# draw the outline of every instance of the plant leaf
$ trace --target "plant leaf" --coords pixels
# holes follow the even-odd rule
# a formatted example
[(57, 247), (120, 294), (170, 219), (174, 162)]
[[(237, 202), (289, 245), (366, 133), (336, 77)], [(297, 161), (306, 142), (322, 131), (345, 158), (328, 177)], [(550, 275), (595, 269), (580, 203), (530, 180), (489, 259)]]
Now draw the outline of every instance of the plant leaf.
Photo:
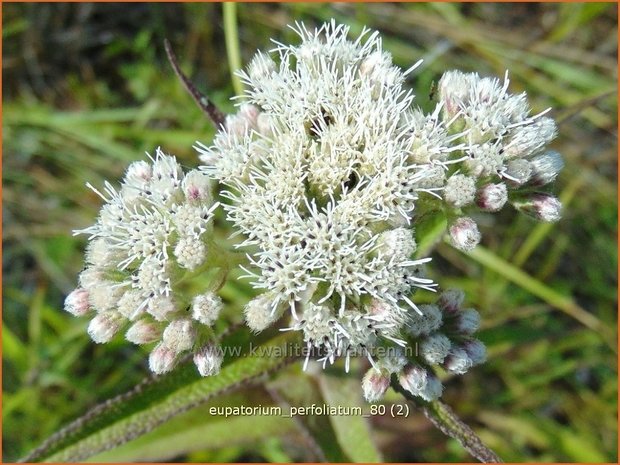
[[(307, 446), (316, 458), (317, 461), (326, 462), (346, 462), (351, 461), (338, 443), (336, 433), (328, 417), (323, 415), (293, 415), (292, 418), (300, 431), (305, 435)], [(283, 412), (291, 413), (292, 408), (308, 407), (312, 405), (324, 405), (325, 401), (315, 379), (304, 373), (293, 373), (280, 376), (269, 383), (267, 388), (274, 400), (283, 408)]]
[[(293, 342), (296, 336), (291, 332), (277, 337), (252, 352), (227, 358), (218, 376), (201, 378), (191, 364), (183, 364), (169, 374), (144, 380), (131, 391), (104, 402), (54, 435), (22, 460), (27, 462), (42, 461), (64, 462), (80, 461), (118, 446), (147, 433), (168, 420), (199, 405), (216, 396), (252, 382), (261, 376), (275, 371), (293, 361), (294, 357), (288, 356), (287, 345)], [(247, 346), (249, 332), (241, 331), (230, 336), (225, 345), (229, 348)]]
[(219, 413), (215, 416), (209, 412), (211, 408), (219, 409), (239, 406), (250, 407), (260, 405), (268, 408), (270, 401), (268, 394), (254, 387), (222, 396), (176, 417), (146, 434), (116, 448), (91, 457), (88, 461), (101, 463), (120, 462), (168, 461), (178, 456), (200, 450), (220, 448), (253, 443), (258, 440), (285, 435), (293, 428), (292, 419), (277, 415), (238, 415), (226, 416)]
[[(382, 462), (381, 455), (374, 443), (367, 420), (364, 416), (349, 414), (345, 415), (331, 415), (329, 418), (334, 429), (340, 445), (353, 462), (378, 463)], [(348, 377), (334, 377), (326, 374), (318, 380), (326, 403), (331, 406), (348, 407), (357, 407), (361, 410), (365, 405), (362, 399), (360, 384), (359, 380)]]

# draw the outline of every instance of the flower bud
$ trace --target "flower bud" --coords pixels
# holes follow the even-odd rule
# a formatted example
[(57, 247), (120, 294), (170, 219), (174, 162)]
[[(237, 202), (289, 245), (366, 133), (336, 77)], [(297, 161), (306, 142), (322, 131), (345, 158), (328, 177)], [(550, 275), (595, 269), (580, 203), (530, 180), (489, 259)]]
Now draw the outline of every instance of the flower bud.
[(272, 58), (268, 55), (258, 52), (251, 61), (248, 67), (248, 72), (249, 76), (253, 79), (264, 79), (269, 76), (276, 70), (276, 65)]
[(78, 280), (79, 286), (85, 289), (89, 290), (95, 286), (99, 283), (104, 280), (103, 273), (100, 268), (92, 266), (85, 268), (79, 275)]
[(211, 185), (210, 180), (206, 174), (198, 170), (189, 171), (184, 178), (182, 184), (182, 188), (186, 198), (189, 201), (197, 201), (208, 204), (212, 204)]
[(256, 127), (257, 119), (260, 113), (260, 111), (258, 107), (252, 104), (244, 103), (239, 107), (238, 116), (246, 120), (251, 127)]
[(195, 353), (193, 357), (194, 362), (201, 376), (203, 377), (218, 374), (223, 360), (223, 354), (221, 349), (212, 344), (208, 344)]
[(207, 326), (212, 326), (215, 321), (218, 317), (223, 305), (221, 298), (212, 292), (207, 292), (207, 293), (196, 296), (192, 303), (192, 318), (197, 321)]
[(473, 83), (478, 76), (474, 74), (466, 74), (459, 71), (448, 71), (441, 76), (438, 86), (440, 100), (444, 102), (444, 110), (447, 121), (460, 111), (460, 105), (469, 95), (471, 91), (471, 87)]
[(557, 132), (556, 125), (552, 118), (545, 117), (541, 117), (531, 124), (520, 127), (516, 129), (510, 142), (505, 147), (505, 156), (508, 158), (529, 157), (537, 153), (543, 149), (545, 145), (551, 141), (556, 136)]
[(412, 336), (417, 337), (421, 335), (427, 335), (438, 329), (442, 323), (442, 314), (437, 306), (425, 304), (419, 306), (419, 310), (421, 311), (422, 315), (412, 312), (407, 323), (407, 330)]
[(397, 228), (383, 232), (380, 234), (378, 242), (378, 250), (386, 256), (389, 257), (395, 257), (402, 260), (405, 260), (410, 257), (416, 249), (416, 243), (411, 230), (406, 228)]
[(386, 371), (391, 374), (395, 373), (400, 372), (407, 363), (407, 359), (402, 348), (400, 347), (390, 347), (384, 357), (383, 357), (377, 362), (377, 366), (381, 369)]
[(261, 294), (247, 303), (244, 309), (246, 323), (253, 331), (258, 332), (262, 331), (279, 319), (283, 311), (283, 306), (280, 305), (274, 309), (273, 302), (273, 297), (268, 294)]
[(126, 171), (123, 181), (126, 184), (137, 185), (141, 185), (147, 182), (151, 179), (152, 175), (152, 166), (147, 162), (142, 160), (133, 162), (129, 165)]
[(506, 185), (502, 183), (497, 184), (488, 184), (482, 187), (477, 193), (476, 202), (479, 207), (485, 211), (494, 212), (501, 210), (505, 204), (508, 198)]
[(101, 268), (112, 266), (115, 266), (119, 260), (118, 254), (114, 253), (110, 243), (108, 243), (105, 238), (95, 238), (86, 246), (85, 257), (86, 262), (94, 266)]
[(454, 174), (447, 180), (444, 191), (444, 198), (447, 203), (456, 208), (460, 208), (473, 202), (475, 197), (476, 189), (475, 178), (461, 174)]
[(160, 325), (154, 322), (143, 319), (134, 323), (128, 330), (125, 335), (125, 338), (130, 342), (138, 345), (151, 343), (160, 339), (162, 334)]
[(257, 122), (257, 129), (259, 133), (265, 136), (271, 136), (273, 132), (273, 124), (271, 116), (263, 112), (258, 115)]
[(465, 296), (464, 292), (459, 289), (448, 289), (441, 293), (437, 303), (442, 310), (448, 313), (456, 313), (461, 307), (463, 303)]
[(506, 167), (503, 172), (505, 178), (510, 182), (519, 186), (524, 184), (531, 178), (532, 172), (532, 167), (531, 163), (527, 160), (523, 159), (515, 159), (509, 161), (506, 165)]
[(145, 298), (143, 293), (136, 289), (129, 289), (122, 295), (117, 304), (117, 309), (120, 314), (132, 321), (142, 314), (146, 311)]
[(419, 396), (422, 391), (426, 388), (428, 373), (426, 369), (418, 365), (412, 364), (408, 364), (399, 375), (399, 382), (402, 387), (414, 395)]
[(449, 338), (443, 334), (439, 333), (435, 333), (425, 338), (420, 345), (420, 352), (425, 361), (431, 364), (438, 364), (442, 363), (449, 352), (451, 347), (451, 342)]
[(543, 154), (536, 157), (530, 160), (532, 168), (532, 176), (530, 180), (531, 184), (539, 186), (545, 185), (554, 181), (564, 166), (563, 158), (557, 151), (548, 151)]
[(104, 343), (109, 342), (121, 327), (125, 320), (117, 311), (109, 311), (100, 313), (93, 318), (90, 322), (87, 331), (93, 341), (97, 343)]
[(169, 348), (178, 353), (191, 349), (194, 343), (196, 332), (190, 319), (178, 319), (169, 323), (165, 330), (164, 330), (162, 339), (164, 344)]
[(189, 236), (181, 237), (177, 243), (174, 250), (174, 254), (177, 259), (177, 263), (182, 267), (192, 271), (194, 270), (204, 263), (207, 253), (207, 245), (199, 238), (192, 235)]
[(478, 365), (486, 361), (487, 355), (486, 348), (484, 344), (480, 340), (476, 339), (469, 339), (463, 344), (462, 348), (467, 354), (471, 360), (473, 365)]
[(64, 309), (68, 312), (77, 317), (86, 315), (90, 311), (88, 291), (81, 288), (77, 288), (70, 293), (66, 298), (64, 302)]
[(108, 311), (114, 309), (123, 293), (121, 286), (115, 286), (113, 282), (105, 280), (102, 280), (88, 289), (89, 304), (97, 311), (100, 312)]
[(481, 235), (475, 222), (475, 221), (468, 217), (461, 217), (456, 220), (449, 229), (449, 232), (452, 245), (459, 250), (467, 252), (473, 250), (480, 241)]
[(422, 389), (418, 395), (425, 400), (430, 402), (438, 399), (441, 395), (443, 390), (443, 386), (441, 382), (435, 374), (430, 371), (427, 376), (427, 380), (424, 389)]
[(148, 303), (147, 308), (148, 313), (152, 315), (156, 320), (161, 321), (167, 321), (168, 315), (176, 311), (176, 305), (172, 298), (164, 295), (158, 295), (151, 298)]
[(172, 349), (168, 347), (163, 343), (159, 343), (149, 355), (149, 367), (152, 372), (158, 374), (162, 374), (171, 371), (177, 363), (178, 353)]
[(473, 365), (473, 361), (469, 356), (466, 351), (461, 348), (457, 347), (453, 347), (448, 355), (444, 361), (444, 366), (447, 370), (457, 374), (463, 374), (467, 372)]
[(365, 399), (369, 402), (376, 402), (382, 398), (390, 385), (390, 373), (386, 370), (378, 370), (374, 368), (370, 368), (366, 373), (362, 381), (362, 387)]
[(480, 324), (480, 316), (478, 312), (474, 309), (465, 309), (457, 313), (455, 321), (455, 329), (458, 333), (463, 334), (472, 334), (476, 332), (479, 328)]
[(537, 193), (522, 201), (517, 201), (513, 202), (513, 206), (522, 212), (538, 220), (548, 222), (557, 222), (561, 217), (562, 204), (557, 198), (549, 194), (543, 193)]

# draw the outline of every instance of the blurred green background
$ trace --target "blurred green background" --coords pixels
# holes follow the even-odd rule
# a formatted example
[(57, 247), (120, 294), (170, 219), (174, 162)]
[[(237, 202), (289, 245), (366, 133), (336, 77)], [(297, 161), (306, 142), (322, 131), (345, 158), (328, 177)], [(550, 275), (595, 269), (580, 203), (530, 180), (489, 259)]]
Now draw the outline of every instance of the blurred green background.
[[(551, 106), (561, 133), (552, 146), (565, 156), (566, 166), (555, 186), (565, 204), (564, 218), (555, 225), (540, 225), (507, 209), (482, 223), (484, 249), (469, 257), (440, 244), (429, 270), (442, 287), (457, 286), (466, 290), (468, 303), (480, 310), (484, 321), (481, 339), (489, 346), (489, 361), (464, 376), (447, 381), (444, 399), (505, 461), (617, 462), (617, 5), (609, 3), (567, 4), (255, 4), (238, 4), (238, 39), (243, 65), (257, 49), (271, 48), (270, 38), (294, 42), (294, 33), (285, 26), (299, 19), (312, 26), (333, 17), (359, 32), (364, 25), (380, 30), (396, 64), (406, 68), (422, 57), (426, 61), (409, 83), (415, 89), (419, 105), (429, 110), (429, 89), (445, 70), (456, 69), (500, 76), (510, 70), (512, 92), (527, 90), (534, 112)], [(209, 143), (214, 130), (182, 89), (165, 58), (163, 39), (169, 37), (188, 75), (225, 111), (234, 108), (228, 99), (234, 94), (226, 46), (222, 4), (9, 4), (3, 7), (3, 440), (4, 462), (15, 460), (96, 403), (129, 389), (146, 374), (145, 351), (122, 343), (122, 337), (105, 346), (95, 346), (84, 333), (87, 322), (62, 312), (63, 297), (74, 288), (82, 263), (83, 237), (71, 237), (71, 230), (92, 224), (101, 202), (84, 184), (118, 180), (128, 163), (161, 146), (192, 168), (198, 161), (191, 146), (196, 139)], [(207, 425), (192, 431), (191, 440), (177, 440), (176, 446), (150, 458), (182, 461), (279, 461), (316, 459), (296, 424), (274, 420), (272, 424)], [(371, 434), (388, 461), (469, 461), (467, 454), (417, 413), (406, 419), (374, 417)], [(252, 291), (246, 284), (230, 283), (222, 292), (235, 316)], [(195, 425), (205, 418), (200, 409), (186, 415), (185, 424)], [(262, 400), (259, 388), (250, 393)]]

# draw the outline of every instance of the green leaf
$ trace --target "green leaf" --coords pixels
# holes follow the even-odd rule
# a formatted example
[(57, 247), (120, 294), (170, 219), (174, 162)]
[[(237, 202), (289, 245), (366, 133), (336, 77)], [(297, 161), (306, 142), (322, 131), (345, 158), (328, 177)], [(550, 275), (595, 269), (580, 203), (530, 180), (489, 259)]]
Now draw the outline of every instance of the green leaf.
[[(333, 415), (329, 417), (340, 445), (353, 462), (378, 463), (382, 462), (381, 454), (375, 446), (367, 419), (360, 415), (351, 414), (349, 415)], [(348, 377), (332, 377), (325, 375), (320, 378), (319, 383), (326, 403), (331, 406), (359, 408), (361, 412), (363, 407), (367, 405), (363, 402), (359, 380)]]
[[(324, 405), (325, 401), (315, 379), (307, 374), (298, 372), (282, 375), (268, 384), (268, 389), (272, 396), (288, 415), (294, 407), (298, 412), (300, 407), (309, 407), (313, 405)], [(338, 443), (336, 433), (329, 418), (324, 415), (293, 415), (292, 417), (298, 429), (305, 433), (308, 448), (316, 457), (316, 461), (327, 462), (346, 462), (351, 461)]]
[[(205, 378), (199, 376), (192, 364), (187, 363), (180, 366), (172, 372), (163, 376), (146, 379), (131, 391), (101, 404), (50, 438), (28, 456), (23, 461), (51, 461), (55, 462), (82, 461), (94, 455), (111, 449), (147, 433), (177, 415), (187, 411), (219, 395), (252, 382), (261, 376), (275, 371), (294, 360), (289, 354), (289, 346), (297, 336), (291, 332), (277, 337), (252, 351), (227, 358), (220, 373), (216, 376)], [(230, 348), (247, 347), (249, 332), (243, 331), (230, 336), (224, 346)]]
[(92, 457), (88, 460), (94, 462), (123, 462), (166, 461), (185, 454), (200, 450), (220, 448), (252, 443), (258, 440), (283, 435), (290, 431), (293, 426), (291, 419), (276, 415), (243, 415), (239, 416), (211, 415), (212, 409), (224, 408), (228, 406), (241, 406), (250, 407), (260, 405), (268, 408), (270, 401), (269, 397), (264, 391), (257, 394), (253, 388), (251, 392), (235, 392), (221, 397), (178, 416), (144, 435), (117, 448)]

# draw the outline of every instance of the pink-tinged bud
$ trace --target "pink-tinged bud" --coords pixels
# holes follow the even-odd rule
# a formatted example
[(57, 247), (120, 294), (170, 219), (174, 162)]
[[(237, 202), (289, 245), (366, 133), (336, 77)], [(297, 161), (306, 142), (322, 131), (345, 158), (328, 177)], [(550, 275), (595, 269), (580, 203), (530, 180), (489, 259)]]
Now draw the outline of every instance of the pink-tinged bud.
[(169, 325), (164, 330), (162, 338), (164, 345), (178, 353), (189, 350), (193, 347), (194, 341), (196, 336), (196, 332), (190, 319), (180, 319), (170, 322)]
[(271, 136), (273, 132), (273, 122), (271, 116), (265, 113), (259, 113), (257, 120), (257, 129), (259, 133), (265, 136)]
[(477, 75), (471, 74), (466, 74), (459, 71), (449, 71), (444, 73), (438, 84), (439, 94), (440, 100), (444, 102), (444, 111), (448, 119), (456, 115), (460, 110), (460, 105), (468, 98)]
[(480, 325), (480, 316), (478, 312), (474, 309), (464, 309), (456, 315), (454, 323), (455, 327), (455, 331), (462, 334), (470, 335), (474, 333), (479, 329)]
[(362, 381), (362, 387), (365, 399), (369, 402), (375, 402), (381, 399), (385, 394), (390, 384), (390, 373), (386, 370), (379, 370), (371, 367), (366, 373)]
[(128, 329), (125, 336), (128, 341), (138, 345), (151, 343), (160, 339), (162, 334), (161, 325), (157, 323), (143, 319), (136, 322)]
[(137, 161), (130, 164), (127, 169), (123, 181), (124, 183), (128, 183), (134, 185), (139, 185), (147, 182), (151, 179), (152, 175), (152, 167), (148, 162), (144, 161)]
[(212, 344), (208, 344), (195, 353), (193, 359), (196, 366), (201, 376), (211, 376), (219, 373), (223, 359), (223, 354), (221, 349)]
[(444, 361), (444, 366), (447, 370), (457, 374), (463, 374), (467, 372), (473, 365), (473, 361), (469, 356), (466, 351), (461, 348), (457, 347), (453, 347), (448, 355)]
[(168, 347), (163, 343), (159, 343), (149, 355), (149, 367), (152, 372), (158, 374), (162, 374), (170, 371), (175, 367), (178, 357), (178, 353)]
[(488, 184), (482, 187), (477, 193), (476, 202), (478, 206), (485, 211), (494, 212), (501, 210), (508, 199), (506, 184), (500, 183), (498, 184)]
[(241, 105), (238, 112), (238, 115), (246, 120), (252, 127), (256, 126), (258, 116), (259, 116), (260, 112), (259, 108), (252, 104), (245, 103)]
[(545, 193), (536, 193), (525, 200), (513, 202), (513, 206), (522, 212), (540, 221), (551, 222), (556, 222), (561, 218), (562, 204), (556, 197)]
[(87, 331), (93, 341), (97, 343), (105, 343), (110, 341), (119, 330), (126, 319), (116, 311), (109, 311), (97, 314), (90, 322)]
[(477, 339), (469, 339), (463, 344), (462, 348), (467, 354), (471, 360), (473, 365), (478, 365), (484, 362), (487, 358), (487, 353), (485, 345), (481, 341)]
[(564, 165), (562, 156), (557, 151), (549, 151), (530, 160), (532, 168), (532, 176), (530, 180), (531, 184), (540, 186), (545, 185), (554, 181), (559, 173), (563, 169)]
[(426, 388), (428, 373), (426, 369), (420, 366), (412, 364), (408, 364), (399, 375), (399, 382), (402, 387), (414, 395), (419, 396), (422, 391)]
[(90, 311), (88, 291), (81, 288), (77, 288), (69, 294), (66, 298), (64, 302), (64, 309), (73, 315), (78, 317), (86, 315)]
[(464, 292), (459, 289), (448, 289), (442, 292), (437, 302), (441, 309), (447, 313), (456, 313), (461, 307), (463, 303), (465, 296)]
[(475, 222), (475, 221), (468, 217), (461, 217), (456, 220), (449, 229), (449, 232), (452, 245), (459, 250), (467, 252), (472, 250), (480, 243), (481, 235)]
[(198, 170), (193, 170), (186, 174), (182, 182), (182, 186), (186, 199), (190, 201), (201, 202), (209, 204), (212, 202), (211, 187), (210, 180), (206, 174)]

